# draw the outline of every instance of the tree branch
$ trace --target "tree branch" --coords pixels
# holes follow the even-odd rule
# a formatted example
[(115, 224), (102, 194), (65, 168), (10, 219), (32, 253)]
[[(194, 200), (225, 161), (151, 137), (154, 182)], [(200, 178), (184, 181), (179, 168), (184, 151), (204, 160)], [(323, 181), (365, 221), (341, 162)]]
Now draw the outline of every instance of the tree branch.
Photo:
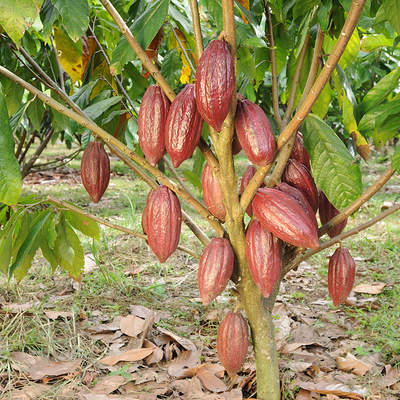
[(282, 129), (282, 119), (280, 113), (279, 105), (278, 86), (278, 77), (276, 63), (275, 43), (274, 38), (272, 20), (271, 15), (268, 4), (266, 0), (264, 0), (264, 11), (266, 15), (267, 19), (268, 29), (268, 37), (270, 48), (271, 65), (272, 83), (272, 91), (273, 107), (275, 120), (277, 124), (279, 129)]
[(61, 90), (65, 91), (65, 86), (63, 72), (64, 74), (64, 71), (62, 67), (59, 59), (57, 50), (55, 45), (54, 40), (52, 36), (50, 36), (50, 38), (52, 46), (55, 56), (57, 64), (59, 76)]
[[(77, 207), (59, 200), (49, 197), (47, 200), (47, 202), (53, 203), (61, 208), (69, 210), (84, 216), (105, 226), (109, 227), (142, 239), (147, 241), (147, 235), (137, 232), (125, 227), (118, 225), (112, 223), (104, 219), (86, 212)], [(195, 258), (200, 259), (200, 255), (199, 255), (191, 250), (181, 246), (178, 246), (178, 249), (194, 257)]]
[(348, 231), (342, 233), (338, 235), (324, 243), (323, 242), (317, 250), (308, 249), (304, 254), (299, 254), (289, 263), (288, 263), (283, 273), (285, 274), (298, 265), (303, 261), (307, 259), (313, 255), (340, 242), (345, 239), (353, 235), (357, 234), (366, 229), (372, 226), (383, 219), (392, 214), (400, 210), (400, 204), (396, 204), (391, 207), (374, 218)]
[(196, 45), (196, 47), (198, 58), (200, 58), (203, 52), (204, 48), (202, 38), (202, 37), (199, 12), (197, 0), (190, 0), (190, 5), (192, 14), (192, 18), (193, 28)]

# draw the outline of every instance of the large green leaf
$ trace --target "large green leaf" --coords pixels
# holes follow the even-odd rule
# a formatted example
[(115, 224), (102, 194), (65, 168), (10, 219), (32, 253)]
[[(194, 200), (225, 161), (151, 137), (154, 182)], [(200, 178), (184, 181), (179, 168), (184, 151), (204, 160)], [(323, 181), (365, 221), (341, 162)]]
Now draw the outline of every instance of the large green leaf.
[(86, 114), (90, 119), (94, 120), (100, 116), (106, 111), (113, 106), (121, 101), (121, 96), (113, 96), (113, 97), (103, 100), (97, 102), (91, 105), (84, 109), (84, 111)]
[(381, 47), (392, 47), (394, 44), (394, 39), (393, 37), (389, 38), (383, 34), (374, 34), (370, 35), (364, 36), (361, 42), (361, 50), (365, 52), (370, 52), (375, 50)]
[(363, 132), (370, 133), (381, 126), (389, 117), (392, 118), (396, 115), (400, 114), (400, 99), (396, 99), (387, 103), (379, 105), (375, 107), (364, 115), (359, 122), (359, 130)]
[(87, 0), (52, 0), (53, 4), (62, 16), (63, 24), (66, 31), (72, 40), (76, 42), (80, 37), (84, 35), (88, 27), (89, 21), (89, 6)]
[(13, 224), (8, 224), (8, 225), (0, 238), (0, 271), (6, 274), (11, 260), (12, 252), (13, 230)]
[(400, 0), (384, 0), (382, 6), (384, 10), (385, 16), (392, 26), (397, 33), (398, 34), (400, 34)]
[(328, 81), (314, 105), (312, 109), (312, 112), (319, 116), (320, 118), (324, 118), (326, 115), (328, 111), (331, 101), (331, 94), (332, 90)]
[(313, 176), (318, 187), (325, 193), (327, 197), (334, 206), (339, 209), (343, 209), (360, 196), (362, 192), (362, 183), (359, 165), (354, 162), (353, 158), (341, 140), (329, 126), (324, 121), (314, 114), (310, 114), (306, 119), (303, 125), (304, 143), (310, 155)]
[(361, 108), (364, 113), (368, 111), (385, 100), (390, 93), (399, 86), (400, 72), (400, 67), (395, 69), (381, 79), (365, 96), (361, 104)]
[(400, 146), (399, 144), (396, 148), (395, 152), (392, 158), (391, 164), (393, 169), (398, 173), (400, 173)]
[(71, 211), (65, 211), (64, 214), (67, 220), (72, 226), (74, 228), (80, 231), (87, 236), (89, 236), (96, 240), (100, 240), (100, 229), (98, 223), (87, 217), (81, 214)]
[(14, 153), (14, 147), (15, 145), (9, 121), (8, 113), (1, 85), (0, 86), (0, 202), (7, 204), (16, 204), (20, 196), (22, 188), (22, 180), (19, 165)]
[(4, 0), (0, 2), (0, 24), (15, 43), (18, 43), (27, 28), (31, 26), (39, 15), (40, 10), (43, 0)]

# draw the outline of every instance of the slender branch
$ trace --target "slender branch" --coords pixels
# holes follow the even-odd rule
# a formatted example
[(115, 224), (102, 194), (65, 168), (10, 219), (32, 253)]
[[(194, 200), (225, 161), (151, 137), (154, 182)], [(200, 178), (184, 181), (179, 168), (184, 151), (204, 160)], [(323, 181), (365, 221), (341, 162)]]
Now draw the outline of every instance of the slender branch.
[(375, 183), (371, 186), (357, 199), (350, 205), (336, 216), (329, 221), (319, 229), (319, 236), (324, 235), (328, 230), (337, 225), (347, 218), (360, 208), (367, 201), (380, 190), (393, 175), (395, 171), (390, 167), (385, 170), (385, 171)]
[(37, 172), (49, 169), (55, 169), (65, 165), (77, 157), (82, 150), (82, 148), (79, 148), (67, 156), (57, 160), (53, 160), (49, 162), (45, 163), (39, 164), (34, 165), (31, 170), (33, 172)]
[(273, 107), (275, 120), (280, 130), (282, 127), (282, 119), (280, 113), (279, 105), (278, 88), (278, 78), (276, 62), (275, 42), (274, 39), (273, 28), (271, 15), (268, 4), (266, 0), (264, 0), (264, 11), (266, 15), (267, 19), (268, 27), (268, 37), (270, 48), (271, 65), (272, 83), (272, 91)]
[(200, 59), (204, 49), (201, 30), (200, 19), (199, 13), (198, 4), (197, 0), (190, 0), (190, 5), (192, 14), (192, 18), (193, 28), (196, 45), (197, 54)]
[(307, 259), (313, 255), (340, 242), (345, 239), (353, 235), (357, 234), (366, 229), (372, 226), (383, 219), (392, 214), (400, 210), (400, 204), (396, 204), (391, 207), (374, 218), (348, 231), (344, 232), (325, 242), (321, 244), (318, 250), (309, 249), (302, 254), (298, 254), (290, 263), (288, 263), (284, 271), (284, 275), (303, 261)]
[(164, 161), (167, 165), (171, 172), (174, 177), (182, 187), (183, 188), (188, 192), (190, 192), (190, 190), (185, 184), (181, 177), (179, 175), (176, 169), (172, 164), (168, 157), (164, 157), (163, 159)]
[(311, 65), (304, 90), (301, 98), (299, 103), (299, 107), (302, 105), (306, 97), (309, 93), (311, 89), (315, 82), (320, 64), (320, 61), (322, 53), (322, 49), (325, 33), (319, 28), (317, 33), (315, 45)]
[(175, 38), (185, 57), (190, 67), (193, 74), (195, 75), (196, 73), (196, 71), (187, 52), (187, 50), (183, 45), (183, 44), (177, 34), (171, 22), (169, 22), (169, 24), (171, 28)]
[(55, 109), (64, 115), (72, 119), (98, 136), (108, 145), (113, 145), (156, 177), (157, 180), (168, 187), (190, 204), (207, 220), (220, 236), (224, 235), (225, 230), (216, 218), (196, 199), (192, 195), (173, 183), (160, 171), (156, 168), (150, 165), (147, 161), (111, 135), (92, 121), (85, 117), (67, 108), (42, 92), (22, 79), (5, 68), (0, 65), (0, 73), (9, 78), (29, 91), (34, 94), (46, 104)]
[(15, 157), (18, 159), (20, 155), (24, 144), (26, 139), (27, 134), (27, 130), (25, 129), (24, 128), (21, 136), (21, 140), (20, 138), (17, 149), (15, 153)]
[(27, 144), (26, 144), (25, 148), (20, 157), (18, 160), (20, 164), (23, 163), (24, 160), (28, 151), (34, 142), (35, 139), (37, 135), (37, 131), (36, 130), (32, 132), (31, 137)]
[[(310, 111), (332, 73), (345, 49), (348, 42), (356, 26), (359, 19), (366, 0), (353, 0), (349, 13), (337, 42), (333, 50), (319, 76), (303, 103), (287, 126), (282, 131), (278, 139), (278, 148), (277, 157), (279, 152), (297, 130)], [(258, 188), (263, 182), (272, 164), (266, 166), (260, 167), (245, 189), (241, 197), (240, 202), (242, 210), (246, 210)]]
[(61, 90), (65, 91), (65, 86), (64, 79), (63, 75), (64, 71), (62, 67), (59, 59), (57, 50), (55, 45), (54, 40), (52, 36), (50, 36), (51, 43), (52, 45), (56, 60), (59, 74), (59, 77)]
[[(142, 239), (147, 241), (147, 235), (137, 232), (125, 227), (118, 225), (112, 223), (104, 219), (86, 212), (77, 207), (59, 200), (49, 197), (46, 202), (50, 202), (64, 209), (70, 210), (86, 217), (101, 224), (120, 231)], [(178, 249), (200, 260), (200, 255), (199, 255), (191, 250), (181, 246), (178, 246)]]
[(307, 52), (308, 46), (310, 40), (310, 36), (308, 34), (307, 36), (299, 56), (294, 76), (293, 75), (292, 85), (287, 106), (283, 120), (283, 126), (286, 126), (292, 113), (294, 106), (296, 95), (296, 93), (300, 77), (301, 72), (304, 64), (305, 56)]

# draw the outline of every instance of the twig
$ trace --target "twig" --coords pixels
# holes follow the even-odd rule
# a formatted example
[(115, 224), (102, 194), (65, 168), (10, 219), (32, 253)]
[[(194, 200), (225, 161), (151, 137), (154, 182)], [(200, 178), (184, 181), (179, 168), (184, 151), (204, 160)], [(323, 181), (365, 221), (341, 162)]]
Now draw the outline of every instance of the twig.
[(83, 148), (79, 148), (67, 156), (64, 157), (60, 160), (53, 160), (49, 162), (45, 163), (39, 164), (34, 165), (31, 169), (32, 172), (38, 172), (49, 169), (54, 169), (59, 168), (67, 164), (79, 155)]
[(186, 191), (190, 192), (189, 188), (187, 187), (182, 179), (179, 175), (177, 171), (172, 164), (168, 157), (164, 157), (163, 159), (164, 161), (167, 165), (171, 172), (174, 177), (178, 182)]
[(365, 223), (358, 226), (348, 231), (344, 232), (325, 242), (321, 244), (318, 250), (309, 249), (302, 254), (298, 254), (291, 262), (287, 264), (284, 273), (285, 274), (298, 265), (303, 261), (307, 259), (313, 255), (340, 242), (345, 239), (353, 235), (357, 234), (366, 229), (372, 226), (381, 220), (394, 213), (400, 210), (400, 204), (396, 204), (391, 207), (374, 218)]
[(192, 15), (192, 19), (194, 35), (196, 44), (197, 54), (200, 59), (204, 49), (201, 30), (200, 19), (199, 13), (198, 4), (197, 0), (190, 0), (190, 4)]
[(28, 151), (34, 142), (36, 135), (37, 137), (37, 132), (36, 130), (32, 132), (31, 137), (27, 144), (26, 145), (24, 150), (18, 160), (20, 164), (21, 164), (24, 160)]
[(55, 45), (54, 40), (52, 36), (50, 36), (51, 43), (52, 45), (56, 60), (59, 74), (60, 86), (63, 91), (65, 91), (65, 86), (63, 74), (63, 69), (62, 67), (59, 59), (57, 50)]
[(266, 15), (267, 19), (268, 27), (268, 37), (270, 48), (271, 65), (272, 81), (272, 91), (273, 107), (275, 120), (280, 130), (282, 127), (282, 119), (280, 113), (279, 107), (278, 86), (278, 79), (276, 63), (276, 59), (275, 44), (273, 30), (272, 20), (268, 4), (266, 0), (264, 0), (264, 11)]
[[(283, 130), (278, 139), (278, 155), (280, 151), (290, 138), (297, 130), (310, 111), (332, 73), (345, 49), (348, 42), (356, 26), (359, 19), (366, 0), (353, 0), (349, 13), (335, 46), (319, 76), (303, 103), (287, 126)], [(260, 167), (245, 189), (241, 197), (240, 202), (242, 210), (246, 210), (259, 187), (263, 182), (265, 177), (272, 165), (272, 164), (266, 166)]]
[[(77, 207), (59, 200), (49, 197), (46, 202), (50, 202), (62, 208), (67, 209), (84, 216), (88, 218), (101, 224), (120, 231), (142, 239), (147, 241), (147, 235), (137, 232), (125, 227), (118, 225), (112, 223), (104, 219), (86, 212)], [(200, 255), (184, 247), (178, 245), (178, 249), (200, 260)]]
[(17, 149), (15, 153), (15, 157), (18, 159), (21, 153), (23, 146), (23, 145), (25, 142), (27, 134), (27, 130), (25, 129), (23, 129), (23, 132), (19, 141)]

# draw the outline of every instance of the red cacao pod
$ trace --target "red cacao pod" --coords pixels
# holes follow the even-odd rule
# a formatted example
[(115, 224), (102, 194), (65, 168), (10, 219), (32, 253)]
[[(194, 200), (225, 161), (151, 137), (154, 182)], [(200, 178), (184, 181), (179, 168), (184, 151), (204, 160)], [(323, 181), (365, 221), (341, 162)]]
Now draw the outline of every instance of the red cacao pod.
[(203, 170), (201, 180), (203, 191), (203, 198), (206, 205), (209, 211), (215, 216), (222, 221), (224, 221), (226, 213), (225, 207), (223, 201), (223, 196), (218, 180), (214, 175), (212, 170), (208, 163), (206, 163)]
[(198, 283), (201, 299), (205, 307), (225, 289), (232, 274), (234, 263), (234, 254), (229, 241), (224, 238), (213, 238), (209, 244), (205, 248), (200, 259), (198, 273)]
[(266, 165), (272, 162), (275, 156), (276, 148), (276, 142), (270, 122), (262, 109), (257, 105), (246, 99), (244, 100), (239, 100), (237, 104), (237, 109), (235, 119), (235, 126), (237, 135), (240, 143), (249, 160), (254, 164), (259, 165)]
[(242, 148), (236, 134), (234, 134), (232, 142), (232, 153), (233, 155), (237, 155), (242, 149)]
[(344, 302), (350, 293), (354, 283), (355, 273), (355, 263), (349, 252), (346, 248), (338, 247), (330, 258), (328, 270), (328, 289), (334, 305), (338, 306)]
[(263, 296), (267, 298), (270, 296), (280, 277), (282, 269), (282, 262), (281, 245), (280, 240), (265, 228), (261, 224), (257, 219), (253, 219), (249, 225), (246, 234), (246, 256), (250, 272), (255, 283), (260, 289)]
[(289, 159), (283, 175), (283, 181), (290, 185), (295, 187), (301, 191), (307, 199), (312, 208), (315, 214), (318, 208), (318, 192), (314, 180), (309, 171), (303, 164), (293, 159)]
[(311, 206), (307, 199), (301, 191), (295, 187), (288, 184), (284, 182), (282, 182), (275, 188), (293, 197), (303, 208), (311, 219), (313, 223), (318, 228), (318, 224), (315, 215), (314, 211)]
[[(319, 214), (322, 226), (341, 212), (333, 206), (329, 201), (323, 192), (321, 190), (319, 197)], [(332, 238), (340, 234), (346, 226), (348, 220), (347, 218), (336, 226), (329, 229), (327, 233)]]
[(219, 359), (227, 371), (230, 376), (235, 375), (241, 368), (246, 358), (248, 343), (248, 326), (246, 321), (240, 313), (229, 312), (220, 324), (217, 334), (217, 351)]
[(161, 262), (164, 262), (176, 249), (178, 245), (180, 236), (182, 219), (180, 202), (175, 194), (167, 187), (162, 185), (150, 192), (146, 208), (147, 208), (144, 225), (147, 232), (149, 246)]
[(86, 190), (94, 202), (98, 203), (108, 186), (110, 177), (110, 161), (108, 155), (105, 150), (103, 143), (95, 140), (89, 143), (82, 156), (81, 163), (81, 176), (82, 182)]
[(203, 121), (197, 109), (195, 97), (195, 90), (193, 84), (188, 84), (177, 96), (174, 100), (171, 105), (166, 124), (166, 149), (171, 158), (173, 164), (176, 169), (183, 161), (191, 157), (200, 139), (203, 123)]
[[(253, 177), (257, 170), (253, 165), (249, 165), (246, 169), (243, 175), (241, 180), (240, 193), (242, 194), (250, 181)], [(246, 211), (249, 216), (251, 217), (253, 215), (252, 206), (251, 202)], [(263, 184), (259, 187), (264, 187), (265, 185)]]
[(234, 69), (234, 62), (228, 44), (223, 40), (212, 40), (208, 45), (200, 58), (196, 73), (196, 83), (195, 83), (197, 107), (204, 120), (213, 128), (217, 131), (221, 131), (223, 123), (229, 111), (233, 94), (235, 93), (236, 81)]
[(309, 171), (311, 171), (310, 158), (308, 153), (304, 145), (303, 137), (301, 132), (297, 132), (295, 142), (291, 153), (290, 158), (298, 161), (308, 168)]
[(146, 91), (143, 97), (138, 117), (138, 133), (140, 146), (144, 154), (151, 165), (155, 166), (165, 153), (165, 130), (166, 122), (170, 106), (170, 103), (168, 99), (161, 88), (155, 85), (150, 85)]
[(291, 196), (276, 189), (266, 188), (262, 188), (257, 191), (252, 203), (254, 216), (259, 219), (262, 225), (273, 234), (284, 241), (295, 246), (304, 247), (308, 247), (314, 249), (318, 249), (319, 245), (318, 234), (316, 226), (300, 204)]

